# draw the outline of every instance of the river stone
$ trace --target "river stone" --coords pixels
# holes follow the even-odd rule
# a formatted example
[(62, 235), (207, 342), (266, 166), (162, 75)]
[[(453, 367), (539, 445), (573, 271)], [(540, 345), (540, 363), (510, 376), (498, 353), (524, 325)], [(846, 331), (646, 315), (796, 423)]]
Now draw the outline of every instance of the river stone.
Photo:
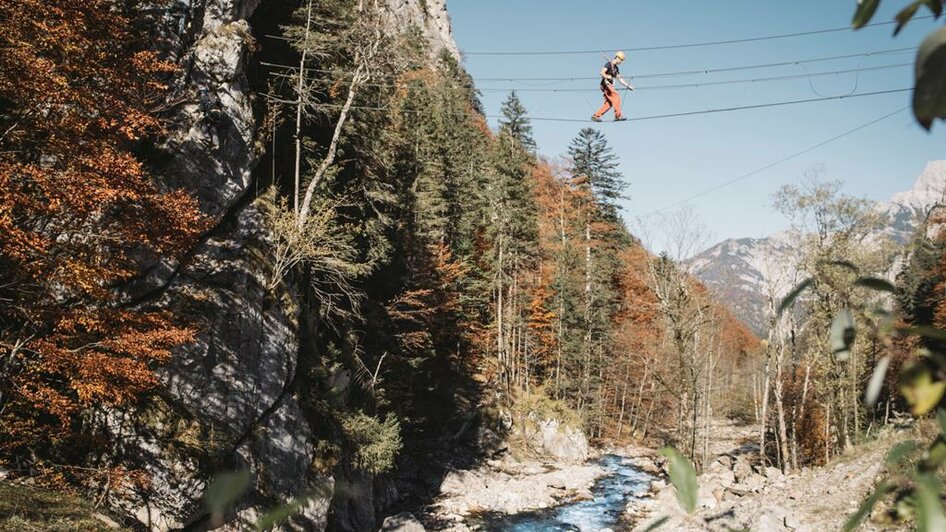
[(715, 460), (711, 466), (711, 469), (715, 469), (719, 468), (726, 469), (732, 469), (734, 464), (734, 460), (732, 456), (724, 454), (720, 456)]
[(790, 511), (782, 507), (769, 507), (761, 510), (761, 514), (758, 518), (754, 529), (762, 531), (767, 531), (777, 532), (787, 530), (785, 526), (785, 518), (791, 515)]
[(701, 508), (711, 509), (716, 507), (718, 503), (718, 500), (714, 493), (706, 487), (699, 488), (697, 506)]
[(799, 530), (802, 526), (801, 522), (796, 514), (790, 513), (784, 517), (783, 521), (785, 527), (791, 530), (795, 531)]
[(442, 483), (440, 484), (439, 491), (447, 494), (452, 493), (461, 494), (478, 489), (487, 489), (486, 480), (474, 472), (470, 471), (450, 471), (443, 479)]
[(425, 532), (425, 528), (415, 516), (407, 511), (402, 513), (388, 517), (384, 520), (379, 532)]
[(736, 461), (733, 467), (733, 472), (734, 472), (736, 481), (740, 483), (754, 474), (752, 467), (746, 460), (742, 459)]

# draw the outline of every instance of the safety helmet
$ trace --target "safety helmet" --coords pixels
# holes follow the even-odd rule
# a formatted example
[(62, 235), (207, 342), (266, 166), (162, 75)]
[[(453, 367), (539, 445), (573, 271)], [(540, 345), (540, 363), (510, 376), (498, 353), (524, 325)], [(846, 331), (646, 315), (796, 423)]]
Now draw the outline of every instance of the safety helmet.
[(623, 61), (624, 59), (625, 61), (625, 53), (622, 51), (618, 51), (615, 53), (615, 57)]

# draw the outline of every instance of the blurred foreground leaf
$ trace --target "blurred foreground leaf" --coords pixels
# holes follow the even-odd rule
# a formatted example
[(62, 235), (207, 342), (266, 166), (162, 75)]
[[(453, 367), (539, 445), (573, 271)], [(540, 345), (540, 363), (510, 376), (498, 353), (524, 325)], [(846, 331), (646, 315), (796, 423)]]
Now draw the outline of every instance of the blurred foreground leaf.
[(670, 480), (676, 491), (678, 501), (686, 512), (691, 513), (695, 510), (697, 502), (698, 487), (695, 470), (691, 462), (687, 459), (675, 449), (667, 447), (660, 451), (668, 460), (670, 464)]

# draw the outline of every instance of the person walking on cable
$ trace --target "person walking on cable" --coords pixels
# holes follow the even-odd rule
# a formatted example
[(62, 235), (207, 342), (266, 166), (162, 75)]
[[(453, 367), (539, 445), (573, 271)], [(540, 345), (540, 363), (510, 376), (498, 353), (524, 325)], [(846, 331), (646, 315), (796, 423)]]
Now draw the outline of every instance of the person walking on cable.
[(622, 121), (626, 120), (621, 111), (621, 98), (619, 93), (614, 87), (614, 80), (615, 78), (628, 89), (633, 90), (635, 89), (620, 75), (619, 66), (625, 59), (625, 55), (623, 51), (617, 51), (613, 59), (605, 63), (604, 67), (600, 71), (601, 78), (600, 88), (604, 96), (605, 101), (602, 107), (591, 117), (593, 121), (600, 122), (603, 115), (613, 107), (615, 112), (615, 121)]

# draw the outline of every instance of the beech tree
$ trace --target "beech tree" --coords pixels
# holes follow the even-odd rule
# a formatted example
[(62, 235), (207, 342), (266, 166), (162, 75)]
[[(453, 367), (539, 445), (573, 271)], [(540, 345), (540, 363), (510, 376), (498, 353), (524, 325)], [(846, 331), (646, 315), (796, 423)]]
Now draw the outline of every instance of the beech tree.
[(1, 0), (0, 5), (0, 192), (0, 340), (0, 457), (15, 461), (30, 455), (31, 467), (41, 467), (45, 459), (80, 453), (91, 440), (79, 438), (85, 427), (81, 413), (88, 408), (129, 403), (158, 383), (153, 367), (167, 360), (171, 349), (190, 341), (195, 331), (165, 312), (140, 310), (124, 303), (120, 288), (139, 273), (142, 260), (174, 256), (189, 248), (207, 225), (193, 199), (183, 192), (162, 192), (135, 148), (162, 130), (154, 110), (162, 104), (166, 87), (161, 81), (176, 69), (155, 55), (126, 5), (104, 0), (66, 0), (54, 3), (36, 0)]

